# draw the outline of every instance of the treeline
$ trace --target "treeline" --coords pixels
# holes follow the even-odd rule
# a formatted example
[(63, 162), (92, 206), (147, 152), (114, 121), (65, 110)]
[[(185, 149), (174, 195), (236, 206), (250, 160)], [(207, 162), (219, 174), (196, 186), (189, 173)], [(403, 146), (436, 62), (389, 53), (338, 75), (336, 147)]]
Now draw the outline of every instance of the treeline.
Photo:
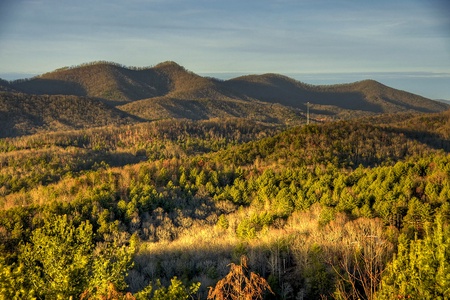
[(196, 122), (184, 120), (174, 121), (163, 121), (119, 127), (108, 127), (78, 131), (65, 131), (13, 138), (0, 139), (0, 196), (4, 197), (12, 193), (17, 194), (1, 199), (0, 203), (2, 207), (20, 204), (24, 206), (22, 193), (41, 185), (45, 186), (59, 181), (65, 177), (76, 177), (86, 171), (95, 170), (102, 166), (122, 166), (146, 160), (170, 159), (217, 151), (228, 147), (264, 137), (279, 132), (279, 128), (237, 119), (228, 119), (221, 122), (207, 121)]
[[(260, 127), (254, 124), (176, 121), (127, 127), (120, 131), (94, 130), (83, 133), (89, 138), (78, 140), (81, 135), (49, 135), (35, 148), (58, 147), (62, 149), (91, 147), (104, 140), (100, 152), (136, 151), (135, 155), (145, 157), (145, 161), (113, 167), (106, 161), (46, 184), (38, 184), (2, 197), (11, 208), (0, 211), (0, 231), (2, 259), (0, 265), (1, 293), (4, 298), (100, 298), (112, 293), (130, 299), (188, 299), (189, 295), (197, 299), (207, 299), (209, 285), (213, 286), (229, 272), (229, 263), (238, 264), (243, 254), (248, 258), (249, 268), (267, 280), (274, 294), (266, 293), (266, 299), (390, 299), (395, 298), (446, 299), (449, 295), (450, 281), (445, 271), (449, 264), (450, 160), (446, 146), (445, 119), (435, 114), (424, 119), (432, 124), (426, 132), (413, 136), (415, 120), (393, 126), (372, 125), (359, 121), (333, 123), (295, 128), (273, 135), (277, 129)], [(30, 138), (2, 140), (7, 155), (15, 155), (35, 142)], [(158, 156), (151, 157), (147, 142), (152, 139), (173, 150), (159, 149)]]
[(139, 71), (149, 69), (153, 67), (154, 66), (143, 67), (127, 66), (119, 63), (108, 61), (100, 60), (98, 61), (94, 61), (77, 65), (67, 66), (59, 68), (53, 71), (36, 76), (32, 78), (19, 79), (10, 81), (4, 81), (12, 84), (25, 82), (28, 81), (41, 77), (45, 77), (50, 74), (57, 72), (62, 72), (64, 71), (77, 69), (85, 67), (96, 66), (112, 66), (120, 68), (127, 69), (135, 71)]

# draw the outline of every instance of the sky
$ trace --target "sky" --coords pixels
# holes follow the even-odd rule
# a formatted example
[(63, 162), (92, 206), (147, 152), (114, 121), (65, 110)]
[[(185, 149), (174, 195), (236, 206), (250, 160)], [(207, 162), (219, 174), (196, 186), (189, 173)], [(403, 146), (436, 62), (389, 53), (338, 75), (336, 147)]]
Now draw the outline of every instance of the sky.
[(174, 61), (195, 73), (225, 79), (244, 74), (280, 73), (310, 84), (330, 84), (350, 82), (371, 78), (393, 87), (409, 91), (434, 99), (450, 99), (450, 1), (444, 0), (219, 0), (0, 0), (0, 78), (11, 80), (40, 74), (60, 68), (99, 60), (140, 67), (152, 66), (164, 61)]

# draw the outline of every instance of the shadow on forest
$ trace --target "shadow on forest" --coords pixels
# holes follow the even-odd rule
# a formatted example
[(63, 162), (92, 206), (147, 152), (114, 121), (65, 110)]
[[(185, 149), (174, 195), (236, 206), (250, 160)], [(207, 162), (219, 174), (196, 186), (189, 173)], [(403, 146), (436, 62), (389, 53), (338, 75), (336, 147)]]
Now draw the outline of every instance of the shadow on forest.
[(105, 160), (110, 166), (115, 167), (122, 167), (129, 164), (134, 164), (148, 160), (146, 159), (148, 158), (144, 155), (135, 155), (131, 153), (109, 153), (104, 156)]
[[(214, 287), (217, 281), (225, 277), (230, 271), (231, 263), (238, 264), (243, 255), (247, 256), (249, 270), (267, 279), (271, 276), (283, 281), (289, 280), (294, 292), (303, 288), (304, 280), (299, 273), (293, 253), (277, 250), (274, 245), (258, 246), (242, 243), (234, 245), (222, 245), (214, 244), (204, 244), (202, 248), (193, 244), (176, 248), (171, 245), (170, 249), (164, 247), (140, 252), (134, 258), (135, 266), (129, 273), (127, 280), (130, 290), (134, 292), (141, 290), (151, 282), (155, 283), (159, 279), (163, 285), (168, 286), (173, 277), (192, 282), (201, 282), (199, 293), (200, 299), (206, 299), (210, 287)], [(293, 281), (289, 279), (297, 278)]]
[(431, 148), (437, 150), (442, 150), (446, 152), (450, 152), (450, 140), (445, 138), (440, 134), (423, 131), (419, 131), (403, 129), (391, 128), (385, 128), (384, 130), (391, 133), (398, 134), (403, 134), (407, 138), (421, 143), (426, 145)]
[(257, 99), (274, 103), (278, 103), (306, 110), (306, 104), (308, 101), (314, 104), (318, 105), (339, 106), (340, 109), (357, 110), (379, 113), (385, 112), (382, 107), (383, 106), (368, 102), (363, 93), (359, 92), (345, 91), (327, 91), (326, 88), (322, 90), (314, 90), (306, 85), (302, 86), (297, 83), (289, 81), (283, 78), (271, 77), (269, 83), (263, 83), (233, 80), (225, 83), (232, 88), (234, 88), (246, 96)]
[(26, 80), (21, 80), (13, 82), (13, 87), (17, 89), (26, 93), (32, 94), (43, 95), (68, 95), (83, 96), (87, 96), (87, 92), (84, 87), (80, 84), (73, 82), (61, 80), (57, 80), (40, 78), (34, 78)]

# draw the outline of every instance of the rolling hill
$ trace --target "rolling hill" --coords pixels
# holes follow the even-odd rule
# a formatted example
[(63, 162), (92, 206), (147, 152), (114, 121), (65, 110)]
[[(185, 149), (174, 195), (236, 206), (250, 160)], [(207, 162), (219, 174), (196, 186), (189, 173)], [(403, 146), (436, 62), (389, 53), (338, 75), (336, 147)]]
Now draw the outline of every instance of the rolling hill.
[(153, 69), (148, 69), (138, 70), (125, 68), (116, 64), (103, 62), (96, 62), (98, 63), (87, 64), (72, 68), (62, 68), (52, 72), (26, 80), (21, 80), (11, 83), (16, 89), (29, 94), (48, 94), (52, 95), (59, 94), (94, 97), (119, 102), (124, 102), (158, 96), (165, 94), (168, 88), (163, 76), (161, 76)]
[[(106, 62), (96, 62), (73, 67), (66, 67), (29, 79), (10, 82), (0, 81), (0, 104), (6, 128), (2, 130), (1, 136), (8, 136), (12, 134), (24, 134), (57, 128), (67, 129), (96, 127), (105, 124), (116, 124), (174, 118), (201, 119), (236, 117), (283, 125), (299, 124), (305, 122), (306, 102), (310, 103), (311, 120), (319, 121), (337, 119), (343, 119), (387, 113), (410, 112), (438, 112), (448, 109), (449, 105), (406, 92), (394, 89), (372, 80), (365, 80), (349, 84), (316, 86), (303, 83), (288, 77), (276, 74), (250, 75), (223, 81), (198, 75), (173, 62), (165, 62), (149, 68), (128, 68), (118, 64)], [(53, 107), (50, 114), (46, 108), (41, 106)], [(72, 104), (83, 108), (82, 110), (71, 107)], [(63, 101), (66, 105), (58, 105), (59, 101)], [(48, 125), (59, 123), (64, 124), (56, 126)], [(73, 103), (67, 106), (68, 101)], [(65, 116), (62, 120), (59, 115)]]
[(320, 108), (328, 108), (332, 114), (332, 108), (373, 113), (400, 112), (404, 111), (435, 112), (445, 109), (445, 105), (417, 95), (391, 88), (373, 80), (365, 80), (348, 84), (330, 85), (318, 85), (320, 86), (309, 85), (278, 74), (265, 74), (263, 75), (252, 75), (235, 78), (226, 82), (227, 85), (249, 97), (258, 99), (262, 101), (276, 103), (281, 103), (285, 105), (304, 109), (306, 102), (310, 102), (312, 106), (319, 108), (312, 110), (320, 114)]

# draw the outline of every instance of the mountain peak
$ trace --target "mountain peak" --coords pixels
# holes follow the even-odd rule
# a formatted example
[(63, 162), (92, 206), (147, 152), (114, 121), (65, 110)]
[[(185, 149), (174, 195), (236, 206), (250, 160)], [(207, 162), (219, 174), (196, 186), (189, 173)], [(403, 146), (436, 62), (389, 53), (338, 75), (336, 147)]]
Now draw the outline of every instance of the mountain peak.
[(168, 67), (174, 67), (183, 68), (183, 67), (174, 61), (163, 61), (165, 62), (158, 63), (155, 67), (155, 68)]
[(371, 79), (366, 79), (353, 83), (361, 87), (374, 87), (383, 88), (388, 87), (375, 80)]
[(172, 71), (176, 71), (187, 72), (187, 71), (184, 67), (173, 61), (166, 61), (156, 65), (153, 69), (158, 70)]

